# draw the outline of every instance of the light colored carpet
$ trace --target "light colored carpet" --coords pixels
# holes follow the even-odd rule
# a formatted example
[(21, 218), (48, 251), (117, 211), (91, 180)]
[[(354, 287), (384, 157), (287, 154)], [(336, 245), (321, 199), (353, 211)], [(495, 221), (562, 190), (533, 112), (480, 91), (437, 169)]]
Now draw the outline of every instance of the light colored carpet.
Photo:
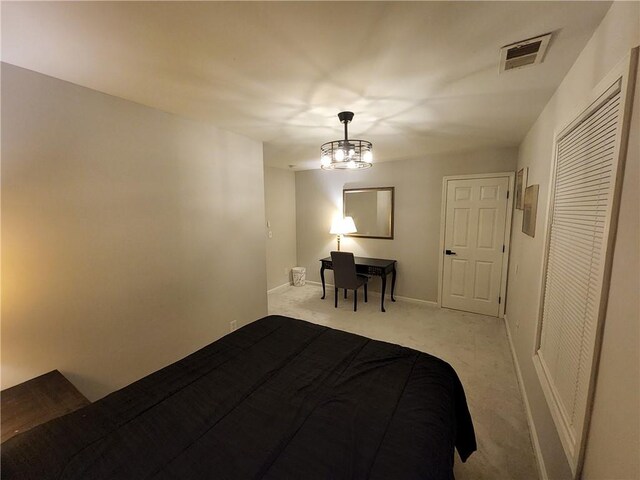
[(321, 301), (322, 287), (308, 283), (302, 287), (287, 287), (269, 294), (269, 313), (289, 316), (376, 339), (394, 343), (432, 354), (448, 362), (454, 367), (464, 386), (477, 437), (478, 449), (465, 463), (461, 463), (456, 452), (455, 476), (457, 480), (537, 479), (538, 475), (523, 404), (519, 389), (503, 320), (496, 318), (439, 308), (431, 305), (399, 300), (395, 303), (385, 300), (386, 313), (379, 311), (380, 297), (372, 294), (365, 305), (360, 291), (357, 312), (353, 312), (353, 297), (344, 300), (341, 292), (338, 308), (334, 308), (333, 288), (328, 288), (327, 298)]

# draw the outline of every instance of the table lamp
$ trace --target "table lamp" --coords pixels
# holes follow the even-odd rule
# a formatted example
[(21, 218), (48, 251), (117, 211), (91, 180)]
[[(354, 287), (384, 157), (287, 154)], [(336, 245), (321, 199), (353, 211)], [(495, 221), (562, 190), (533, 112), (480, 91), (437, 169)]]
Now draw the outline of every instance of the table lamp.
[(348, 216), (344, 218), (337, 217), (333, 222), (330, 230), (330, 234), (337, 234), (337, 250), (340, 251), (340, 241), (341, 235), (353, 233), (357, 232), (355, 224), (352, 217)]

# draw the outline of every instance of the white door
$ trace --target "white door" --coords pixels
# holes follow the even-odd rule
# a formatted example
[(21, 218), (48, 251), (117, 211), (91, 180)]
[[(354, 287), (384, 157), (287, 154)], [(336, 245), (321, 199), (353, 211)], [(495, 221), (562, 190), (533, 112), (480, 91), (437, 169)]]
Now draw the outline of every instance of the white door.
[(509, 177), (495, 177), (458, 180), (447, 180), (446, 185), (446, 194), (442, 304), (445, 307), (494, 316), (498, 316), (500, 305), (500, 290), (503, 267), (506, 220), (509, 181)]

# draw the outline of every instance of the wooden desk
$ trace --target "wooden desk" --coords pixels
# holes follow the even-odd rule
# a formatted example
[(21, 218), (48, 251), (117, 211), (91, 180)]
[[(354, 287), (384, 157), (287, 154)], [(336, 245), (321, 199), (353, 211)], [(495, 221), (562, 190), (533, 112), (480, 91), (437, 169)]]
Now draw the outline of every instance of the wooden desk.
[[(381, 303), (381, 311), (385, 313), (384, 303), (386, 287), (387, 274), (392, 273), (391, 290), (391, 300), (395, 302), (394, 296), (394, 291), (396, 279), (396, 260), (361, 257), (355, 257), (356, 271), (360, 274), (371, 276), (380, 276), (382, 280)], [(333, 269), (331, 257), (327, 257), (320, 260), (321, 264), (320, 274), (322, 283), (323, 292), (322, 299), (326, 298), (325, 281), (324, 273), (325, 269)]]
[(3, 442), (17, 434), (53, 419), (74, 411), (90, 403), (59, 371), (55, 370), (10, 388), (1, 391), (1, 441)]

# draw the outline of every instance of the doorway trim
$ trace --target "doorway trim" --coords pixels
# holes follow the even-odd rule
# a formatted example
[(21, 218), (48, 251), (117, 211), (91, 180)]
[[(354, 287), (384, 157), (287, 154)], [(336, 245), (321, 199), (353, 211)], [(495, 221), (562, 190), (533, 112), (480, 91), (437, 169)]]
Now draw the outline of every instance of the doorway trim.
[(447, 182), (454, 180), (462, 180), (492, 178), (508, 178), (508, 186), (509, 195), (507, 205), (505, 228), (503, 243), (505, 246), (501, 276), (500, 293), (502, 300), (499, 307), (498, 318), (503, 318), (505, 313), (507, 277), (510, 251), (510, 243), (512, 223), (514, 198), (515, 172), (497, 172), (499, 173), (476, 174), (458, 175), (444, 176), (442, 186), (441, 218), (440, 223), (440, 238), (438, 264), (438, 291), (437, 304), (442, 309), (442, 297), (445, 241), (445, 225), (447, 190)]

